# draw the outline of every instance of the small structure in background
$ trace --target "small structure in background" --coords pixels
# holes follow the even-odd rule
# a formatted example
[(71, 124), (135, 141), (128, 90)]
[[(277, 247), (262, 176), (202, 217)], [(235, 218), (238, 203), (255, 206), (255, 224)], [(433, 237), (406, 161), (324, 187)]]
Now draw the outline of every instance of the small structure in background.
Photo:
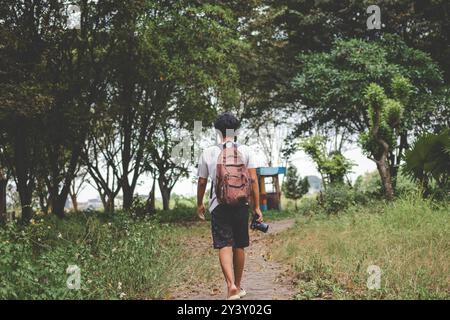
[(262, 211), (273, 210), (281, 210), (281, 189), (279, 179), (279, 174), (286, 174), (286, 167), (261, 167), (257, 169), (258, 180), (260, 192), (260, 205)]

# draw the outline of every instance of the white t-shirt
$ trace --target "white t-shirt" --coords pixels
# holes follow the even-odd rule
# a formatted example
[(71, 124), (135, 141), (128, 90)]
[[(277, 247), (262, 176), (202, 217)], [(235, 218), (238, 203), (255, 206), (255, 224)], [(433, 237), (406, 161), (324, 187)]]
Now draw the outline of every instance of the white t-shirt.
[[(208, 179), (208, 176), (215, 185), (216, 171), (217, 161), (220, 154), (222, 150), (220, 145), (214, 145), (203, 150), (202, 154), (199, 159), (198, 167), (198, 171), (197, 176), (203, 178)], [(257, 168), (257, 160), (255, 154), (248, 146), (242, 145), (238, 145), (238, 152), (241, 154), (242, 160), (248, 169)], [(212, 212), (218, 204), (217, 198), (215, 192), (215, 188), (213, 188), (212, 197), (210, 195), (209, 202), (209, 211)], [(207, 189), (208, 194), (211, 195), (210, 189)]]

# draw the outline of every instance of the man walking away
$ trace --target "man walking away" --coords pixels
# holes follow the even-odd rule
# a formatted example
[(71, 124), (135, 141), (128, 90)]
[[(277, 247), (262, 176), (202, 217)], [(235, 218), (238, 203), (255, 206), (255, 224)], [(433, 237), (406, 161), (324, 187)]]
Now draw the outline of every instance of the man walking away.
[(227, 112), (219, 116), (214, 125), (220, 136), (220, 144), (208, 148), (204, 150), (199, 160), (198, 168), (197, 213), (199, 219), (205, 220), (205, 208), (203, 202), (204, 195), (206, 190), (208, 177), (211, 177), (212, 184), (209, 194), (209, 210), (211, 214), (211, 225), (214, 249), (218, 249), (221, 268), (228, 288), (227, 298), (231, 300), (237, 300), (245, 296), (246, 292), (241, 286), (245, 260), (245, 248), (249, 246), (249, 201), (251, 197), (253, 207), (253, 211), (261, 223), (263, 219), (259, 204), (259, 190), (256, 172), (256, 156), (248, 146), (236, 144), (237, 131), (240, 125), (239, 120), (232, 114)]

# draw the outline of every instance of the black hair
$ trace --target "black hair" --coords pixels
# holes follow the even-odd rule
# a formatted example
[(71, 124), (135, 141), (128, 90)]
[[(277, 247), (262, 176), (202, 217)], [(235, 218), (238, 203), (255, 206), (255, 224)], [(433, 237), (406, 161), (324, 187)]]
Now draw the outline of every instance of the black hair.
[(236, 136), (236, 132), (238, 128), (239, 130), (240, 124), (239, 120), (230, 112), (225, 112), (218, 117), (214, 124), (215, 129), (219, 130), (221, 133), (223, 138), (225, 138), (226, 137), (227, 129), (232, 130), (234, 130)]

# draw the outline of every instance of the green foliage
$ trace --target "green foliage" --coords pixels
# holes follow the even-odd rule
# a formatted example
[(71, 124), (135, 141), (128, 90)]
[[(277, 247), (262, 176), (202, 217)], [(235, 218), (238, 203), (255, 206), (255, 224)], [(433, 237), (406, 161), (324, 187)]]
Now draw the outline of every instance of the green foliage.
[[(383, 188), (380, 177), (377, 171), (373, 171), (357, 177), (353, 187), (355, 191), (356, 202), (358, 203), (362, 202), (358, 200), (359, 197), (369, 199), (381, 199), (383, 195)], [(411, 195), (417, 193), (417, 185), (413, 182), (411, 178), (403, 173), (403, 171), (400, 171), (396, 178), (396, 193), (400, 196)]]
[(383, 109), (383, 116), (384, 120), (389, 127), (390, 128), (394, 129), (399, 127), (401, 119), (402, 119), (404, 111), (404, 107), (401, 102), (396, 100), (390, 99), (386, 99)]
[(314, 197), (307, 197), (303, 198), (299, 206), (298, 207), (298, 213), (301, 215), (308, 216), (315, 215), (320, 213), (324, 210), (323, 209), (319, 204), (318, 200)]
[(394, 99), (398, 100), (399, 101), (405, 106), (409, 105), (408, 104), (414, 89), (412, 85), (408, 79), (404, 77), (397, 75), (393, 78), (391, 85), (391, 88)]
[[(369, 126), (369, 118), (366, 109), (362, 108), (365, 100), (364, 92), (372, 82), (385, 89), (390, 89), (392, 83), (394, 93), (388, 92), (388, 95), (398, 98), (404, 103), (408, 101), (408, 112), (406, 116), (409, 130), (413, 126), (430, 122), (423, 116), (438, 105), (434, 99), (430, 98), (430, 91), (434, 91), (441, 86), (442, 77), (436, 64), (424, 53), (408, 47), (396, 36), (386, 35), (383, 39), (372, 41), (366, 41), (357, 39), (337, 40), (329, 51), (317, 53), (304, 53), (299, 56), (300, 70), (293, 84), (305, 108), (304, 112), (310, 115), (309, 120), (299, 125), (298, 136), (317, 125), (343, 127), (353, 133), (359, 133)], [(404, 95), (410, 93), (409, 99), (403, 99)], [(409, 79), (410, 85), (403, 79)]]
[(364, 93), (364, 97), (367, 103), (370, 107), (371, 114), (370, 112), (371, 117), (370, 117), (373, 124), (374, 119), (372, 118), (374, 117), (373, 113), (374, 109), (379, 109), (383, 108), (384, 103), (387, 98), (384, 89), (379, 85), (375, 83), (371, 83), (365, 90)]
[(438, 188), (443, 189), (448, 188), (450, 177), (450, 154), (448, 151), (450, 147), (450, 130), (447, 129), (438, 134), (426, 134), (418, 138), (411, 149), (406, 152), (405, 163), (403, 169), (407, 174), (422, 186), (424, 195), (428, 195), (430, 192), (430, 183), (435, 182)]
[[(128, 214), (120, 213), (109, 215), (85, 212), (68, 217), (64, 220), (46, 216), (31, 221), (30, 226), (22, 227), (16, 224), (10, 224), (0, 230), (0, 299), (129, 299), (162, 298), (171, 284), (179, 280), (173, 274), (180, 274), (182, 266), (178, 263), (180, 258), (188, 264), (188, 259), (184, 256), (182, 245), (179, 241), (180, 229), (152, 219), (144, 219), (132, 220)], [(81, 290), (67, 290), (66, 281), (69, 275), (65, 273), (68, 265), (77, 265), (81, 270)]]
[(326, 213), (330, 214), (334, 214), (343, 211), (353, 204), (355, 203), (355, 194), (351, 187), (347, 185), (343, 184), (335, 184), (330, 186), (329, 186), (323, 194), (320, 202), (322, 206)]
[(380, 177), (377, 171), (369, 172), (363, 175), (358, 177), (355, 182), (354, 187), (356, 193), (364, 194), (368, 196), (373, 198), (377, 198), (381, 197), (383, 193), (381, 181)]
[[(437, 207), (419, 197), (408, 196), (389, 203), (379, 201), (371, 202), (369, 206), (352, 206), (338, 216), (329, 217), (322, 215), (298, 217), (296, 226), (291, 230), (278, 236), (276, 244), (280, 249), (275, 252), (275, 257), (291, 265), (298, 278), (297, 286), (297, 299), (450, 299), (447, 282), (450, 257), (449, 245), (450, 233), (449, 223), (450, 215), (450, 208), (444, 204)], [(367, 268), (371, 265), (377, 265), (382, 269), (381, 290), (368, 290), (367, 285)]]
[(308, 193), (309, 189), (309, 183), (306, 177), (302, 178), (298, 175), (296, 166), (290, 165), (287, 170), (286, 176), (282, 188), (284, 194), (287, 199), (291, 199), (296, 201), (301, 198)]
[(399, 173), (396, 178), (396, 193), (397, 193), (399, 197), (405, 197), (415, 195), (417, 195), (419, 192), (417, 185), (409, 175), (405, 174), (403, 170), (400, 170)]
[[(369, 108), (370, 124), (368, 132), (363, 132), (360, 136), (359, 141), (364, 151), (370, 156), (378, 160), (384, 152), (383, 147), (379, 142), (380, 138), (388, 144), (390, 150), (394, 149), (397, 136), (395, 130), (400, 127), (404, 111), (404, 105), (398, 100), (394, 100), (387, 97), (383, 88), (379, 84), (371, 83), (364, 91), (364, 95), (365, 101)], [(411, 85), (408, 80), (400, 76), (397, 76), (393, 79), (390, 87), (397, 97), (403, 101), (407, 102), (411, 89)]]
[(300, 144), (300, 148), (314, 161), (320, 174), (321, 174), (324, 185), (335, 183), (340, 183), (344, 182), (345, 175), (349, 173), (354, 164), (343, 156), (341, 152), (337, 150), (327, 153), (326, 148), (326, 138), (323, 136), (315, 135), (308, 138), (303, 139)]

